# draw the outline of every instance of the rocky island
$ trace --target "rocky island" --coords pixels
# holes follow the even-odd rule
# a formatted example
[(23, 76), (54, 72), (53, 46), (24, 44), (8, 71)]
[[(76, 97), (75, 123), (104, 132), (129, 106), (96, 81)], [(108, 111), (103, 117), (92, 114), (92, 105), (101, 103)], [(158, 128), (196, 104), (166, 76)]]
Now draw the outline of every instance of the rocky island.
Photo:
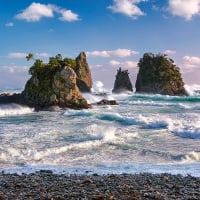
[(145, 53), (141, 59), (140, 59), (138, 64), (139, 70), (135, 86), (136, 88), (136, 92), (141, 93), (159, 94), (166, 95), (176, 95), (180, 96), (187, 95), (187, 94), (184, 88), (184, 82), (183, 82), (179, 68), (175, 65), (173, 60), (167, 57), (166, 55), (160, 54)]
[(48, 63), (44, 63), (41, 59), (36, 59), (33, 65), (29, 71), (31, 77), (26, 83), (24, 91), (20, 94), (15, 94), (11, 95), (7, 94), (2, 94), (0, 97), (0, 103), (17, 103), (30, 106), (35, 108), (38, 110), (42, 109), (46, 109), (52, 106), (66, 107), (76, 109), (87, 108), (91, 107), (83, 97), (80, 91), (85, 91), (89, 92), (92, 86), (91, 72), (87, 63), (85, 53), (82, 51), (76, 59), (66, 58), (62, 58), (61, 53), (54, 57), (50, 57)]
[(120, 67), (117, 71), (116, 79), (115, 80), (114, 87), (112, 91), (114, 93), (119, 93), (127, 91), (133, 92), (132, 84), (130, 80), (128, 70), (122, 70)]

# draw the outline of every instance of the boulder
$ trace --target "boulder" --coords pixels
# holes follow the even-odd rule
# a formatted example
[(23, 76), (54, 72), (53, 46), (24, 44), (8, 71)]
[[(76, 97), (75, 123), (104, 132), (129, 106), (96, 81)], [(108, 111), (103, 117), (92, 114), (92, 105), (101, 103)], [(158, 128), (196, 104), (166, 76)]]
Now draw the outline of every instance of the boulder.
[(177, 95), (181, 96), (183, 95), (187, 95), (187, 94), (184, 88), (184, 82), (183, 82), (179, 68), (175, 65), (173, 60), (167, 57), (166, 55), (160, 54), (155, 55), (151, 53), (145, 53), (141, 59), (140, 59), (138, 64), (139, 70), (137, 77), (136, 83), (135, 85), (137, 94), (138, 93), (148, 93), (152, 94), (173, 95)]
[(122, 70), (120, 67), (117, 71), (116, 79), (115, 80), (114, 87), (112, 91), (114, 93), (119, 93), (127, 91), (129, 91), (133, 92), (133, 89), (132, 84), (130, 80), (128, 70)]
[(102, 99), (101, 101), (97, 102), (97, 105), (119, 105), (116, 100), (112, 100)]
[(77, 76), (77, 85), (79, 88), (81, 92), (90, 92), (92, 87), (92, 78), (90, 69), (86, 59), (86, 54), (83, 52), (81, 52), (76, 58), (76, 68), (75, 66), (74, 70)]

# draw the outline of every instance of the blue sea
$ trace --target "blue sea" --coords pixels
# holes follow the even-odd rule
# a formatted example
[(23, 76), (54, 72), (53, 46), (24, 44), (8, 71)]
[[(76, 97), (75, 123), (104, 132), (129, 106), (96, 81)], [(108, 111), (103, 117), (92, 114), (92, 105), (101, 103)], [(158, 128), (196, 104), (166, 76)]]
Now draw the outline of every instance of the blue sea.
[[(55, 111), (44, 111), (36, 112), (30, 108), (15, 104), (5, 105), (0, 105), (0, 171), (11, 173), (28, 173), (43, 169), (48, 169), (52, 170), (56, 173), (68, 173), (72, 174), (95, 173), (101, 174), (120, 173), (138, 173), (142, 172), (159, 173), (166, 173), (187, 175), (188, 174), (200, 177), (200, 98), (199, 87), (195, 86), (186, 86), (190, 96), (184, 97), (157, 95), (136, 94), (134, 93), (112, 94), (109, 90), (99, 91), (94, 89), (92, 94), (83, 94), (86, 99), (93, 105), (93, 109), (83, 110), (59, 109)], [(120, 105), (112, 105), (98, 106), (94, 104), (103, 98), (111, 100), (115, 99)], [(5, 92), (2, 88), (1, 92)]]

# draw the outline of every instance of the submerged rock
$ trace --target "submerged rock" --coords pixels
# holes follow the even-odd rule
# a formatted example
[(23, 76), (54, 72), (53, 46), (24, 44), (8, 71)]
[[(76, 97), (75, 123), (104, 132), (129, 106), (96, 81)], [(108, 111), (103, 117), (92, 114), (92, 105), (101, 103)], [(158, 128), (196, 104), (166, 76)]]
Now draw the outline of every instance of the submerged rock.
[(97, 102), (97, 105), (119, 105), (116, 100), (110, 100), (102, 99), (101, 101)]
[(138, 63), (139, 70), (135, 86), (136, 88), (136, 92), (141, 93), (161, 94), (166, 95), (177, 95), (181, 96), (183, 95), (187, 95), (187, 94), (184, 88), (184, 83), (182, 79), (181, 74), (178, 67), (175, 65), (173, 60), (169, 58), (165, 55), (159, 54), (155, 55), (151, 53), (145, 53)]
[(114, 93), (119, 93), (127, 91), (129, 91), (133, 92), (132, 84), (130, 80), (128, 70), (121, 70), (121, 68), (119, 68), (117, 72), (116, 78), (115, 80), (114, 87), (112, 91)]

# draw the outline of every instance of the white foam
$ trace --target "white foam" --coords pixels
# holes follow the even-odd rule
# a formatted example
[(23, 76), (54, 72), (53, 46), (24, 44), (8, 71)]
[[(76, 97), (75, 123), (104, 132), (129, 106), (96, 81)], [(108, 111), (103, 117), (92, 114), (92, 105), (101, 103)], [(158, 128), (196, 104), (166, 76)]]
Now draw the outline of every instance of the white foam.
[(200, 161), (200, 152), (197, 152), (194, 151), (187, 153), (184, 157), (182, 161), (186, 163), (187, 163), (190, 162), (188, 163), (193, 162)]
[(137, 118), (135, 118), (135, 119), (137, 123), (142, 125), (146, 128), (150, 128), (154, 129), (161, 128), (167, 128), (167, 127), (169, 123), (170, 119), (165, 117), (166, 118), (159, 116), (161, 115), (157, 115), (147, 116), (139, 114)]
[(92, 124), (92, 125), (86, 128), (86, 132), (95, 139), (97, 140), (101, 140), (103, 142), (110, 142), (108, 141), (113, 142), (115, 139), (116, 141), (116, 134), (115, 136), (116, 128), (111, 126), (112, 127), (102, 126), (100, 127), (96, 124)]
[(189, 85), (185, 85), (185, 89), (190, 96), (193, 96), (200, 95), (200, 85), (196, 84), (193, 84)]
[(32, 113), (34, 112), (34, 109), (27, 107), (16, 104), (8, 104), (4, 105), (0, 105), (0, 116), (9, 116), (20, 115)]
[(93, 113), (91, 111), (87, 110), (69, 110), (71, 109), (67, 110), (64, 112), (64, 115), (69, 116), (91, 116)]
[(171, 120), (168, 126), (168, 130), (175, 134), (176, 135), (183, 138), (194, 139), (200, 139), (200, 119), (198, 114), (194, 114), (190, 115), (189, 114), (187, 115), (179, 116), (179, 118), (175, 120)]

